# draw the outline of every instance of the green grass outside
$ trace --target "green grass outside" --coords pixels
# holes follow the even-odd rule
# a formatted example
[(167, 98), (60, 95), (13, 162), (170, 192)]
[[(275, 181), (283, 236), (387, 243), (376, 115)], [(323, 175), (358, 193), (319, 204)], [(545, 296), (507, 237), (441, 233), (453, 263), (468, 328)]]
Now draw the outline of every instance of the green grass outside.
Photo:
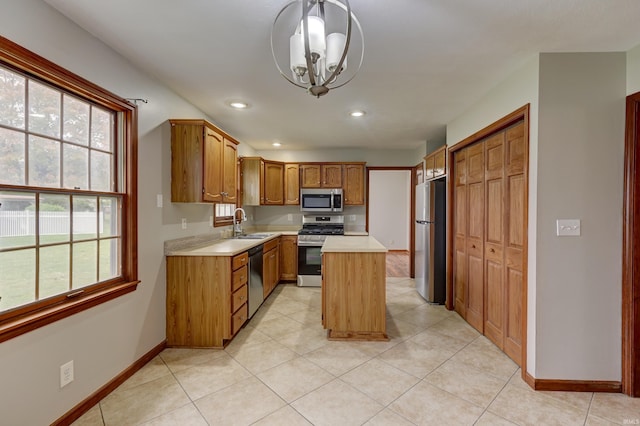
[[(39, 300), (74, 289), (80, 288), (96, 282), (97, 262), (100, 262), (100, 281), (113, 277), (110, 268), (111, 261), (110, 248), (112, 240), (103, 240), (99, 242), (94, 241), (74, 243), (73, 248), (73, 272), (70, 271), (70, 244), (64, 244), (40, 248), (40, 265)], [(0, 312), (36, 300), (35, 249), (25, 249), (0, 253)], [(0, 248), (29, 246), (34, 244), (34, 237), (10, 237), (0, 238)], [(46, 236), (42, 242), (48, 244), (68, 240), (68, 236)], [(95, 235), (73, 236), (76, 240), (95, 237)], [(100, 259), (97, 259), (97, 244), (101, 244)], [(73, 285), (69, 282), (73, 273)]]

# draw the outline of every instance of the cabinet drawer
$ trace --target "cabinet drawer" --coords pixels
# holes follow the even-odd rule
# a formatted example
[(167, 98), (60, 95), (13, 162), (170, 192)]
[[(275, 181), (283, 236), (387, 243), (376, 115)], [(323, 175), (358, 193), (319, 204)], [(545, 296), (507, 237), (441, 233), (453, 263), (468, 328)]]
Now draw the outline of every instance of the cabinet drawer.
[(248, 287), (249, 286), (245, 285), (233, 293), (232, 298), (232, 312), (236, 312), (241, 306), (247, 302), (248, 291)]
[(245, 303), (232, 317), (231, 321), (232, 335), (235, 335), (246, 321), (248, 314), (248, 307)]
[(263, 249), (264, 253), (265, 253), (274, 248), (278, 246), (279, 242), (279, 238), (275, 238), (271, 240), (264, 243)]
[(243, 285), (247, 283), (248, 277), (248, 266), (244, 266), (239, 269), (232, 272), (232, 292), (236, 291), (239, 288)]
[(237, 255), (232, 258), (232, 270), (236, 270), (248, 264), (248, 254), (249, 253), (245, 252), (244, 253)]

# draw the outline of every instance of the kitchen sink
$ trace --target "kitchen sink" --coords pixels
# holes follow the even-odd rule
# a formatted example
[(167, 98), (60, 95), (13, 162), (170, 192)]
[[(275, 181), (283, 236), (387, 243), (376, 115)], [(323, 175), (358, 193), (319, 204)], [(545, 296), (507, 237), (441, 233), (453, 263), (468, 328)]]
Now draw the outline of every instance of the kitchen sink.
[(251, 234), (243, 234), (232, 237), (235, 239), (262, 239), (270, 237), (273, 234), (263, 233), (255, 233)]

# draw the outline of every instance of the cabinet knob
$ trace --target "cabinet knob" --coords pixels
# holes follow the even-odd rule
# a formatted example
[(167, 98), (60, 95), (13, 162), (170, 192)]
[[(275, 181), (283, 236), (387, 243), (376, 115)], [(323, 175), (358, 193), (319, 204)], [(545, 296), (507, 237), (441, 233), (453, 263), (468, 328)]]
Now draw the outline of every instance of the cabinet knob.
[(239, 300), (240, 298), (240, 300), (244, 300), (244, 296), (240, 296)]
[(491, 253), (495, 253), (495, 251), (492, 247), (490, 250)]
[(475, 243), (474, 245), (473, 243), (472, 248), (474, 248), (475, 250), (476, 246)]

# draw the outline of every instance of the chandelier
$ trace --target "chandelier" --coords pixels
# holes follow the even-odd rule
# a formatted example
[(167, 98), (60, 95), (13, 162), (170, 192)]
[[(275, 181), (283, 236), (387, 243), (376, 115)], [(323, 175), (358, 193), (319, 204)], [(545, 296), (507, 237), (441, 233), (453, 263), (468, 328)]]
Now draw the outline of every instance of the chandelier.
[[(360, 23), (352, 12), (348, 0), (294, 0), (287, 4), (277, 15), (271, 31), (271, 43), (272, 53), (276, 66), (283, 77), (296, 86), (307, 89), (310, 94), (319, 98), (329, 92), (329, 90), (343, 86), (350, 82), (361, 67), (364, 54), (364, 40)], [(347, 56), (349, 49), (353, 46), (352, 29), (355, 23), (358, 31), (356, 38), (359, 42), (359, 61), (357, 67), (352, 67), (347, 73)], [(284, 37), (288, 37), (288, 55), (282, 51), (287, 44)], [(288, 58), (290, 63), (284, 68), (279, 64)], [(295, 12), (295, 5), (299, 6), (301, 14)], [(337, 28), (336, 32), (326, 33)]]

